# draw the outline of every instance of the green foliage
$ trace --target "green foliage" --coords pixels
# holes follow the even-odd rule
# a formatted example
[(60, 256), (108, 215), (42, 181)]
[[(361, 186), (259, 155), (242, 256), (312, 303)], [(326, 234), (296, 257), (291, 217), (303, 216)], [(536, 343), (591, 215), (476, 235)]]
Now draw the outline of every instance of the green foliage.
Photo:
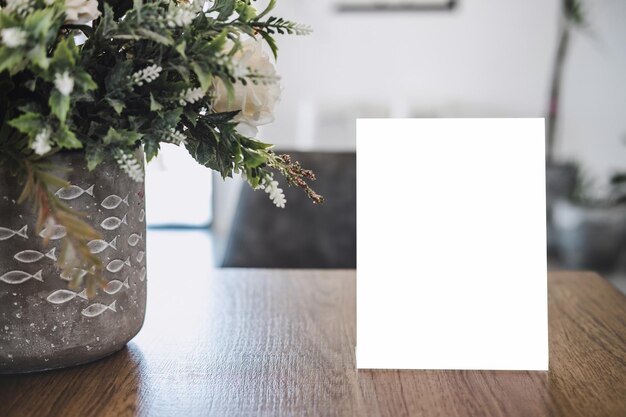
[[(57, 221), (77, 225), (77, 219), (54, 200), (54, 196), (47, 191), (57, 180), (45, 169), (46, 156), (65, 149), (82, 149), (89, 170), (96, 169), (103, 161), (114, 160), (133, 179), (140, 181), (143, 176), (143, 163), (135, 158), (135, 150), (142, 146), (149, 161), (159, 153), (161, 143), (182, 144), (199, 163), (219, 172), (225, 178), (238, 174), (244, 176), (253, 187), (264, 186), (272, 177), (272, 170), (282, 173), (289, 183), (302, 187), (315, 202), (322, 199), (307, 186), (303, 178), (313, 179), (313, 175), (285, 157), (274, 155), (270, 145), (240, 134), (237, 129), (239, 111), (220, 112), (215, 109), (216, 83), (220, 82), (232, 99), (236, 84), (266, 82), (251, 71), (243, 75), (233, 58), (242, 50), (243, 37), (253, 37), (266, 43), (276, 56), (278, 49), (274, 38), (275, 34), (308, 34), (310, 28), (270, 15), (276, 0), (271, 0), (266, 8), (258, 13), (251, 0), (214, 0), (204, 11), (200, 2), (188, 4), (171, 0), (100, 0), (99, 8), (101, 15), (90, 25), (66, 21), (65, 2), (61, 0), (0, 0), (5, 5), (0, 12), (0, 163), (10, 165), (17, 175), (28, 179), (24, 194), (33, 200), (38, 192), (51, 200), (35, 204), (56, 206), (56, 213), (46, 213)], [(80, 250), (81, 240), (78, 231), (69, 244)], [(79, 34), (88, 39), (78, 47), (73, 39)]]
[(585, 19), (582, 4), (580, 0), (563, 0), (563, 8), (564, 14), (567, 20), (577, 25), (582, 25), (585, 23)]

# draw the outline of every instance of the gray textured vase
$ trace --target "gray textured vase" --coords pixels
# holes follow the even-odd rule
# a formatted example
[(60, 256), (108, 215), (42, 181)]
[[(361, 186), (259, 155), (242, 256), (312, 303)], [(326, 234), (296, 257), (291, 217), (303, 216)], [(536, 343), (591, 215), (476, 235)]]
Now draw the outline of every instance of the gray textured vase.
[(21, 188), (3, 167), (0, 182), (0, 373), (29, 372), (70, 366), (98, 359), (121, 349), (142, 328), (145, 312), (146, 287), (145, 220), (144, 185), (132, 180), (113, 163), (105, 163), (92, 172), (87, 171), (82, 152), (59, 153), (50, 159), (53, 164), (72, 168), (71, 172), (63, 174), (72, 186), (56, 192), (70, 207), (86, 214), (86, 219), (102, 236), (103, 240), (90, 242), (91, 251), (100, 255), (105, 267), (104, 276), (108, 283), (104, 288), (99, 288), (95, 297), (89, 300), (81, 289), (71, 291), (56, 262), (60, 249), (59, 239), (65, 233), (62, 229), (54, 230), (48, 245), (34, 230), (35, 216), (28, 204), (16, 204)]

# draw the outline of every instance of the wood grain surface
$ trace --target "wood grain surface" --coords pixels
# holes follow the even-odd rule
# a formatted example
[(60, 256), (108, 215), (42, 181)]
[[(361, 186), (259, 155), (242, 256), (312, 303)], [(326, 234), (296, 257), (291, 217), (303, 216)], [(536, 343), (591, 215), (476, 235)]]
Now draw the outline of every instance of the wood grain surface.
[(356, 371), (354, 366), (355, 318), (355, 271), (229, 270), (200, 271), (196, 276), (179, 276), (175, 292), (164, 273), (153, 273), (149, 286), (148, 318), (140, 335), (123, 350), (100, 361), (75, 368), (30, 375), (0, 377), (0, 416), (234, 416), (566, 416), (571, 417), (626, 416), (626, 298), (601, 278), (591, 273), (552, 273), (549, 278), (550, 372), (454, 371)]

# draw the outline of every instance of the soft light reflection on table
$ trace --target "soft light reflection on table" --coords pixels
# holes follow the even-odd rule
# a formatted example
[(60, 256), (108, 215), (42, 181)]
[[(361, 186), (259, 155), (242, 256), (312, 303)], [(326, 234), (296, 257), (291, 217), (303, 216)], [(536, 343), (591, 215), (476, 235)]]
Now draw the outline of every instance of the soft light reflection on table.
[[(179, 346), (188, 345), (191, 349), (195, 344), (196, 338), (205, 336), (198, 333), (197, 322), (202, 321), (211, 322), (210, 307), (192, 295), (211, 294), (211, 272), (214, 268), (213, 261), (213, 249), (211, 235), (204, 231), (160, 231), (148, 230), (147, 251), (148, 283), (147, 319), (142, 330), (133, 341), (143, 349), (157, 349), (168, 341), (156, 344), (150, 342), (150, 336), (160, 332), (170, 334), (180, 333), (176, 341)], [(180, 343), (187, 340), (188, 344)]]

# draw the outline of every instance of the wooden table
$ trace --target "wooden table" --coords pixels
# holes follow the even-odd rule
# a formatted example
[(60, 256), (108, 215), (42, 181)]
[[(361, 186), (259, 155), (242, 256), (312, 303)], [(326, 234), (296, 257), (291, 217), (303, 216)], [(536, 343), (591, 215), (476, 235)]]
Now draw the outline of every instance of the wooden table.
[(0, 416), (7, 416), (229, 416), (538, 416), (626, 416), (626, 298), (601, 278), (591, 273), (553, 273), (549, 277), (550, 372), (452, 371), (356, 371), (354, 366), (355, 322), (355, 271), (215, 270), (209, 273), (178, 277), (175, 292), (171, 279), (158, 275), (151, 280), (147, 321), (140, 335), (121, 352), (95, 363), (66, 370), (0, 378)]

